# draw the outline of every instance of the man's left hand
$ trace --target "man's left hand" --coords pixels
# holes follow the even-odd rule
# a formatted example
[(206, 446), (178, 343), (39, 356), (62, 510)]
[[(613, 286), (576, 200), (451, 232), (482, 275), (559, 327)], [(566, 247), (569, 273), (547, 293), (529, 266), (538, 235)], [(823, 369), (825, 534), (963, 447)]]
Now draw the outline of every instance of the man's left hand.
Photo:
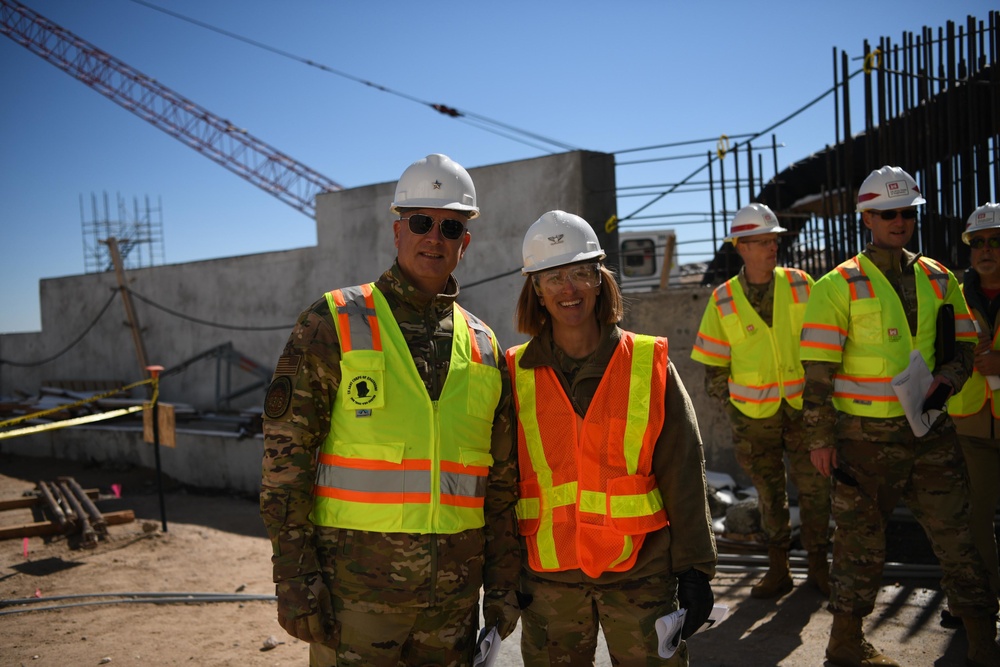
[(681, 639), (686, 639), (695, 633), (708, 619), (713, 609), (714, 603), (714, 596), (708, 575), (694, 567), (677, 574), (679, 606), (687, 610), (681, 634)]

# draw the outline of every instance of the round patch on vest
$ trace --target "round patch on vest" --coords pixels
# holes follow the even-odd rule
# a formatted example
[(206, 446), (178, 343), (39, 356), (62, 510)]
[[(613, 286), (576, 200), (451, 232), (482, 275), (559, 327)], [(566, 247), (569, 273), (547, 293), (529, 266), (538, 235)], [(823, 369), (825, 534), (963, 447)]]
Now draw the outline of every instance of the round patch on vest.
[(288, 408), (290, 403), (292, 390), (290, 379), (286, 376), (279, 376), (272, 381), (267, 391), (264, 403), (264, 412), (266, 416), (272, 419), (277, 419), (284, 415)]
[(353, 405), (360, 406), (365, 406), (371, 404), (378, 396), (378, 385), (373, 377), (366, 375), (358, 375), (350, 379), (347, 388), (347, 398)]

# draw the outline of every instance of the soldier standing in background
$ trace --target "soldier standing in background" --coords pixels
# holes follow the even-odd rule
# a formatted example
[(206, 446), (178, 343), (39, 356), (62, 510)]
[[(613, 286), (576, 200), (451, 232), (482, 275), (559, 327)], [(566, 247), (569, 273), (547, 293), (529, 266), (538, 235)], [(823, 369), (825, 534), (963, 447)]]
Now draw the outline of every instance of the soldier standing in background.
[(280, 358), (265, 403), (261, 513), (272, 542), (279, 622), (289, 634), (309, 643), (312, 667), (425, 665), (464, 666), (471, 664), (478, 624), (480, 588), (485, 585), (484, 617), (505, 636), (512, 632), (520, 614), (515, 596), (521, 562), (514, 517), (517, 473), (512, 444), (509, 377), (492, 330), (456, 303), (459, 287), (452, 274), (471, 240), (466, 224), (479, 214), (473, 182), (464, 167), (437, 153), (411, 164), (398, 181), (393, 202), (396, 261), (376, 282), (329, 292), (301, 314)]
[[(835, 476), (832, 507), (835, 524), (830, 603), (833, 621), (826, 657), (840, 666), (898, 665), (864, 639), (862, 620), (873, 611), (885, 560), (885, 530), (890, 513), (902, 499), (927, 534), (943, 571), (941, 584), (952, 612), (961, 617), (970, 642), (966, 665), (981, 667), (1000, 665), (994, 616), (998, 608), (969, 528), (969, 490), (952, 419), (943, 411), (925, 435), (916, 437), (889, 382), (908, 367), (911, 351), (918, 350), (934, 375), (927, 397), (941, 385), (958, 392), (971, 374), (976, 331), (954, 275), (939, 263), (904, 249), (914, 233), (918, 205), (926, 203), (912, 177), (901, 168), (886, 166), (871, 173), (858, 190), (858, 210), (872, 237), (864, 251), (835, 268), (815, 283), (805, 315), (800, 353), (805, 371), (804, 419), (811, 432), (811, 458), (822, 474)], [(956, 340), (951, 360), (937, 361), (938, 312), (947, 303), (954, 308), (954, 319), (940, 328), (946, 332), (953, 324)]]
[(780, 597), (794, 588), (788, 567), (791, 536), (785, 457), (787, 452), (790, 475), (799, 492), (801, 542), (808, 554), (808, 581), (824, 594), (829, 595), (828, 562), (830, 507), (830, 483), (811, 463), (801, 416), (803, 373), (799, 357), (799, 337), (813, 279), (803, 271), (777, 267), (778, 233), (786, 231), (768, 206), (754, 202), (740, 209), (733, 218), (729, 238), (744, 261), (738, 275), (715, 289), (704, 313), (691, 357), (705, 366), (705, 385), (708, 395), (722, 403), (731, 423), (736, 459), (756, 487), (762, 527), (768, 539), (769, 570), (751, 589), (751, 597), (762, 599)]
[(974, 372), (960, 392), (948, 401), (948, 413), (952, 416), (968, 469), (972, 500), (970, 520), (973, 537), (986, 566), (994, 594), (1000, 593), (1000, 571), (994, 521), (997, 504), (1000, 499), (1000, 383), (1000, 204), (988, 203), (977, 208), (968, 219), (962, 240), (971, 247), (971, 268), (965, 272), (962, 288), (969, 308), (979, 324), (979, 344), (975, 349)]

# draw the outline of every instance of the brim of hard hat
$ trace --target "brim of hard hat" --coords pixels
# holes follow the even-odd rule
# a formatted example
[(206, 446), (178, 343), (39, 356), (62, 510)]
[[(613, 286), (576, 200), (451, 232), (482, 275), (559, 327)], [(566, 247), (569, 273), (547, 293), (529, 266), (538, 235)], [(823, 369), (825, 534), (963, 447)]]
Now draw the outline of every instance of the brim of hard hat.
[(724, 239), (724, 242), (733, 242), (735, 239), (772, 233), (784, 233), (789, 231), (788, 229), (778, 226), (772, 228), (756, 230), (750, 230), (746, 232), (739, 232)]
[(433, 209), (452, 210), (466, 212), (470, 220), (479, 216), (480, 212), (478, 207), (457, 203), (441, 205), (439, 200), (427, 199), (410, 199), (401, 205), (393, 202), (391, 206), (391, 211), (398, 215), (404, 209), (429, 208)]
[(602, 250), (599, 251), (595, 251), (575, 253), (570, 253), (550, 258), (544, 261), (533, 265), (530, 269), (522, 268), (522, 275), (529, 275), (549, 269), (593, 259), (602, 260), (607, 256)]
[(970, 245), (970, 240), (973, 235), (981, 231), (993, 229), (1000, 229), (1000, 222), (990, 225), (978, 227), (975, 230), (963, 232), (962, 237), (961, 235), (962, 240), (966, 245)]
[(856, 212), (861, 213), (868, 210), (888, 210), (899, 209), (926, 204), (926, 200), (922, 197), (918, 196), (912, 201), (904, 204), (899, 202), (883, 202), (872, 205), (857, 205)]

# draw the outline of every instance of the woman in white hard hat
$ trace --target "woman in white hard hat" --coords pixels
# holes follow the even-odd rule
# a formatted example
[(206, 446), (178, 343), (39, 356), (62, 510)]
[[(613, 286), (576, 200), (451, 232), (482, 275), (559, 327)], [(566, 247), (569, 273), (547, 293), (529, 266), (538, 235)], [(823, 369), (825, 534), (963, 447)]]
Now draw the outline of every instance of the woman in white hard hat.
[[(613, 274), (602, 263), (605, 255), (591, 226), (577, 215), (550, 210), (529, 227), (523, 243), (523, 272), (526, 276), (516, 312), (518, 329), (534, 337), (526, 344), (506, 351), (518, 413), (518, 457), (520, 474), (518, 516), (524, 559), (522, 574), (522, 654), (526, 667), (554, 664), (593, 664), (599, 624), (602, 628), (615, 665), (647, 665), (660, 654), (666, 665), (688, 665), (686, 639), (708, 619), (714, 600), (710, 584), (717, 558), (706, 494), (703, 449), (692, 404), (667, 354), (667, 339), (637, 335), (619, 328), (624, 303)], [(687, 616), (668, 619), (677, 624), (661, 650), (654, 621), (677, 611), (677, 597)]]

